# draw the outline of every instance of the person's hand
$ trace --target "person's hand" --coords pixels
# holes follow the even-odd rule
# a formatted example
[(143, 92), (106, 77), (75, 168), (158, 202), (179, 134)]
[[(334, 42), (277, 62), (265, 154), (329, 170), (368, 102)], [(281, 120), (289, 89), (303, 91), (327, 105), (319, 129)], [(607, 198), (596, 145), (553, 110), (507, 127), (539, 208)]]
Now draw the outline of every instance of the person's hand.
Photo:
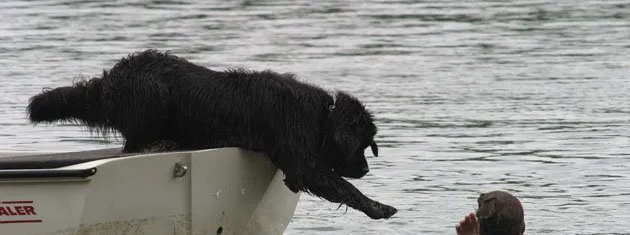
[(464, 219), (459, 222), (456, 226), (457, 235), (479, 235), (480, 233), (479, 223), (477, 220), (475, 213), (470, 212)]

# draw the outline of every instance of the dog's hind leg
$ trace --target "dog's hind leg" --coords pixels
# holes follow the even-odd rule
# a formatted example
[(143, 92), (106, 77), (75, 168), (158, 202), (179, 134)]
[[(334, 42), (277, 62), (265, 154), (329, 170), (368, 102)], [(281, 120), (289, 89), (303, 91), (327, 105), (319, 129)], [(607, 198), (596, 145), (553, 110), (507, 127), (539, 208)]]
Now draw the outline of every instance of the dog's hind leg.
[(123, 149), (123, 152), (129, 153), (150, 152), (158, 150), (159, 152), (159, 148), (156, 148), (155, 143), (159, 141), (157, 138), (153, 137), (149, 133), (145, 134), (140, 133), (136, 133), (133, 135), (129, 135), (125, 136), (125, 141)]
[(156, 116), (148, 116), (140, 118), (140, 115), (127, 119), (125, 132), (123, 134), (125, 141), (123, 152), (157, 152), (177, 150), (181, 147), (177, 142), (172, 140), (170, 129), (170, 123), (166, 120), (156, 117), (158, 115), (157, 110), (152, 112), (155, 112)]
[(140, 150), (141, 152), (148, 153), (152, 153), (163, 152), (180, 150), (180, 146), (174, 141), (168, 140), (159, 140), (153, 142)]
[(378, 219), (389, 218), (397, 213), (397, 209), (393, 207), (368, 198), (353, 185), (332, 171), (322, 167), (318, 167), (314, 169), (310, 169), (310, 174), (306, 175), (306, 185), (310, 193), (327, 200), (331, 202), (339, 203), (343, 203), (366, 214), (368, 216), (373, 219)]
[(125, 140), (123, 152), (133, 153), (142, 152), (156, 142), (163, 140), (168, 140), (173, 137), (171, 131), (172, 126), (169, 117), (169, 93), (168, 89), (154, 78), (130, 76), (125, 82), (120, 84), (104, 93), (103, 98), (106, 102), (104, 113), (108, 114), (112, 124), (121, 134)]
[[(124, 127), (124, 131), (121, 131), (125, 141), (123, 151), (126, 152), (144, 152), (153, 148), (156, 151), (162, 151), (170, 145), (165, 142), (161, 143), (159, 142), (168, 139), (168, 133), (167, 129), (168, 123), (164, 122), (157, 118), (150, 116), (142, 117), (141, 110), (134, 116), (123, 118), (125, 120)], [(165, 146), (158, 146), (163, 145)]]

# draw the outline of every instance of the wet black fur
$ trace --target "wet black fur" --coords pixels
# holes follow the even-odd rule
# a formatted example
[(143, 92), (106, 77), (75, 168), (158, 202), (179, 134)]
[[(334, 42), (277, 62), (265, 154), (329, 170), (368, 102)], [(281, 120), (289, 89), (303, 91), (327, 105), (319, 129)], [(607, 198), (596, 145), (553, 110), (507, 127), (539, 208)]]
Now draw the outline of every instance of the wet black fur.
[(253, 151), (265, 153), (277, 167), (286, 174), (285, 183), (292, 192), (303, 191), (336, 203), (342, 203), (359, 210), (374, 219), (389, 218), (397, 212), (395, 208), (370, 199), (342, 177), (359, 178), (364, 176), (368, 165), (363, 152), (374, 140), (377, 129), (372, 120), (372, 116), (357, 99), (344, 92), (336, 92), (336, 99), (321, 88), (296, 80), (292, 74), (281, 74), (270, 71), (250, 71), (239, 69), (215, 71), (194, 64), (182, 58), (155, 50), (146, 50), (121, 59), (112, 69), (103, 72), (102, 76), (76, 83), (72, 86), (55, 88), (32, 97), (27, 108), (30, 121), (34, 123), (79, 122), (104, 134), (114, 131), (121, 133), (125, 140), (123, 152), (140, 152), (160, 146), (167, 146), (165, 150), (188, 150), (223, 147), (238, 147)]

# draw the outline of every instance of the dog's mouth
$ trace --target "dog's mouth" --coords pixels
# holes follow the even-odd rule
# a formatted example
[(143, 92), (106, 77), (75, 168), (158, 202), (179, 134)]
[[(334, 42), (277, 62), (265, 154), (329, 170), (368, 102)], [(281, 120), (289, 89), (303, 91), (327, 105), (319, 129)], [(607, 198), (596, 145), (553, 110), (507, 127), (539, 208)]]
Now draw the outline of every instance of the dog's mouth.
[(355, 179), (359, 179), (363, 177), (369, 172), (369, 168), (366, 167), (362, 169), (346, 169), (336, 168), (332, 168), (332, 171), (343, 177)]

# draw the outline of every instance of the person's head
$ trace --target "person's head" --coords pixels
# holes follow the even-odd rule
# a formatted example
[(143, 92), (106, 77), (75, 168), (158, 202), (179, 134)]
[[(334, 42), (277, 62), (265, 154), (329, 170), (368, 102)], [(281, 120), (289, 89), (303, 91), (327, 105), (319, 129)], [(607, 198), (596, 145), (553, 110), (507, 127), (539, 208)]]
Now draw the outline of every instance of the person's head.
[(509, 193), (502, 191), (490, 191), (492, 192), (482, 193), (478, 198), (478, 207), (476, 213), (480, 226), (480, 235), (520, 235), (524, 234), (525, 229), (524, 214), (522, 205), (518, 199)]

